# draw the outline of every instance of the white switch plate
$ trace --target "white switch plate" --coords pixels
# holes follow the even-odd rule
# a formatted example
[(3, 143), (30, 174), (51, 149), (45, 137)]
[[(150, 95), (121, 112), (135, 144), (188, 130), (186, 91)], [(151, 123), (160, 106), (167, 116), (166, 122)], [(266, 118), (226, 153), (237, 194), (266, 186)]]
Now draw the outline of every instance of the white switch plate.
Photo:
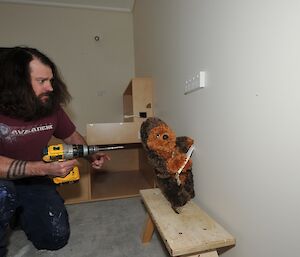
[(206, 85), (206, 72), (204, 71), (200, 71), (197, 75), (190, 79), (185, 81), (185, 86), (184, 93), (185, 95), (193, 92), (197, 90), (205, 87)]

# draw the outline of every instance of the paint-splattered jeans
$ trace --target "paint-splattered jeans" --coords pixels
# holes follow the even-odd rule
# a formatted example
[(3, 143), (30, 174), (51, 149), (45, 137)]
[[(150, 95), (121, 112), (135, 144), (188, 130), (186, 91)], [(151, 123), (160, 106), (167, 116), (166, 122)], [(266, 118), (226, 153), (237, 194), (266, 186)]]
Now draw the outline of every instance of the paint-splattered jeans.
[(34, 245), (38, 249), (56, 250), (61, 248), (67, 244), (70, 234), (70, 230), (67, 212), (62, 199), (58, 193), (57, 193), (55, 185), (47, 182), (40, 183), (33, 182), (30, 180), (22, 182), (22, 180), (18, 181), (0, 180), (0, 257), (6, 256), (7, 236), (7, 232), (9, 223), (17, 208), (18, 210), (21, 228), (23, 229), (29, 239)]

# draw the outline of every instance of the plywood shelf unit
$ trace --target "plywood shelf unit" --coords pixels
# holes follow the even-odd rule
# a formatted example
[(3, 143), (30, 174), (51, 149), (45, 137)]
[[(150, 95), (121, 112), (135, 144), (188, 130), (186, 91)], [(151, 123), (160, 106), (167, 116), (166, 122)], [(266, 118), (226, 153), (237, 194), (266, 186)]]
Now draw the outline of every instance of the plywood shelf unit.
[(124, 121), (127, 122), (143, 121), (145, 119), (145, 115), (147, 117), (153, 116), (153, 111), (152, 107), (153, 103), (152, 93), (153, 87), (153, 82), (151, 78), (133, 78), (130, 82), (123, 94), (123, 105)]
[(81, 178), (79, 182), (73, 185), (63, 185), (59, 190), (67, 203), (72, 203), (130, 197), (139, 195), (140, 189), (154, 188), (154, 174), (152, 169), (148, 164), (140, 140), (140, 134), (139, 134), (141, 123), (148, 117), (153, 116), (152, 105), (152, 80), (149, 78), (133, 78), (123, 93), (123, 106), (124, 122), (116, 123), (97, 123), (87, 124), (86, 135), (86, 140), (89, 145), (116, 145), (124, 145), (125, 149), (109, 151), (106, 153), (111, 157), (111, 161), (106, 162), (101, 170), (97, 171), (90, 168), (88, 162), (82, 159), (82, 167), (80, 170)]

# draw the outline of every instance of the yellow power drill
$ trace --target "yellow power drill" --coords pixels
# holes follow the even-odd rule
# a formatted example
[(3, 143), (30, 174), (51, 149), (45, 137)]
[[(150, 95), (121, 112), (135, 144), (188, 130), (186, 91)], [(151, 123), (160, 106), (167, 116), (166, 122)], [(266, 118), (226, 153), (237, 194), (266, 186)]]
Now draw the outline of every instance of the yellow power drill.
[[(85, 157), (100, 151), (107, 151), (121, 149), (125, 148), (125, 146), (117, 145), (79, 145), (58, 144), (54, 145), (51, 145), (43, 149), (43, 161), (47, 162), (62, 161), (74, 159), (74, 158)], [(57, 177), (53, 178), (54, 183), (59, 184), (79, 181), (80, 177), (79, 170), (76, 165), (71, 172), (67, 176), (63, 177)]]

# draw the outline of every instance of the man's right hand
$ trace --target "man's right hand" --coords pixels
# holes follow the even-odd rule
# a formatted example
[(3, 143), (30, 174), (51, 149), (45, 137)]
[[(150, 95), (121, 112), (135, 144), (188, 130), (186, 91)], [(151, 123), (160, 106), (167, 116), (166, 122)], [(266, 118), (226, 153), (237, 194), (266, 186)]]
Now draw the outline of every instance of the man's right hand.
[(56, 177), (64, 177), (70, 173), (73, 169), (75, 165), (76, 166), (80, 164), (79, 163), (76, 159), (72, 159), (74, 160), (58, 161), (49, 163), (45, 163), (46, 167), (47, 166), (46, 170), (46, 174), (43, 175), (46, 175)]

